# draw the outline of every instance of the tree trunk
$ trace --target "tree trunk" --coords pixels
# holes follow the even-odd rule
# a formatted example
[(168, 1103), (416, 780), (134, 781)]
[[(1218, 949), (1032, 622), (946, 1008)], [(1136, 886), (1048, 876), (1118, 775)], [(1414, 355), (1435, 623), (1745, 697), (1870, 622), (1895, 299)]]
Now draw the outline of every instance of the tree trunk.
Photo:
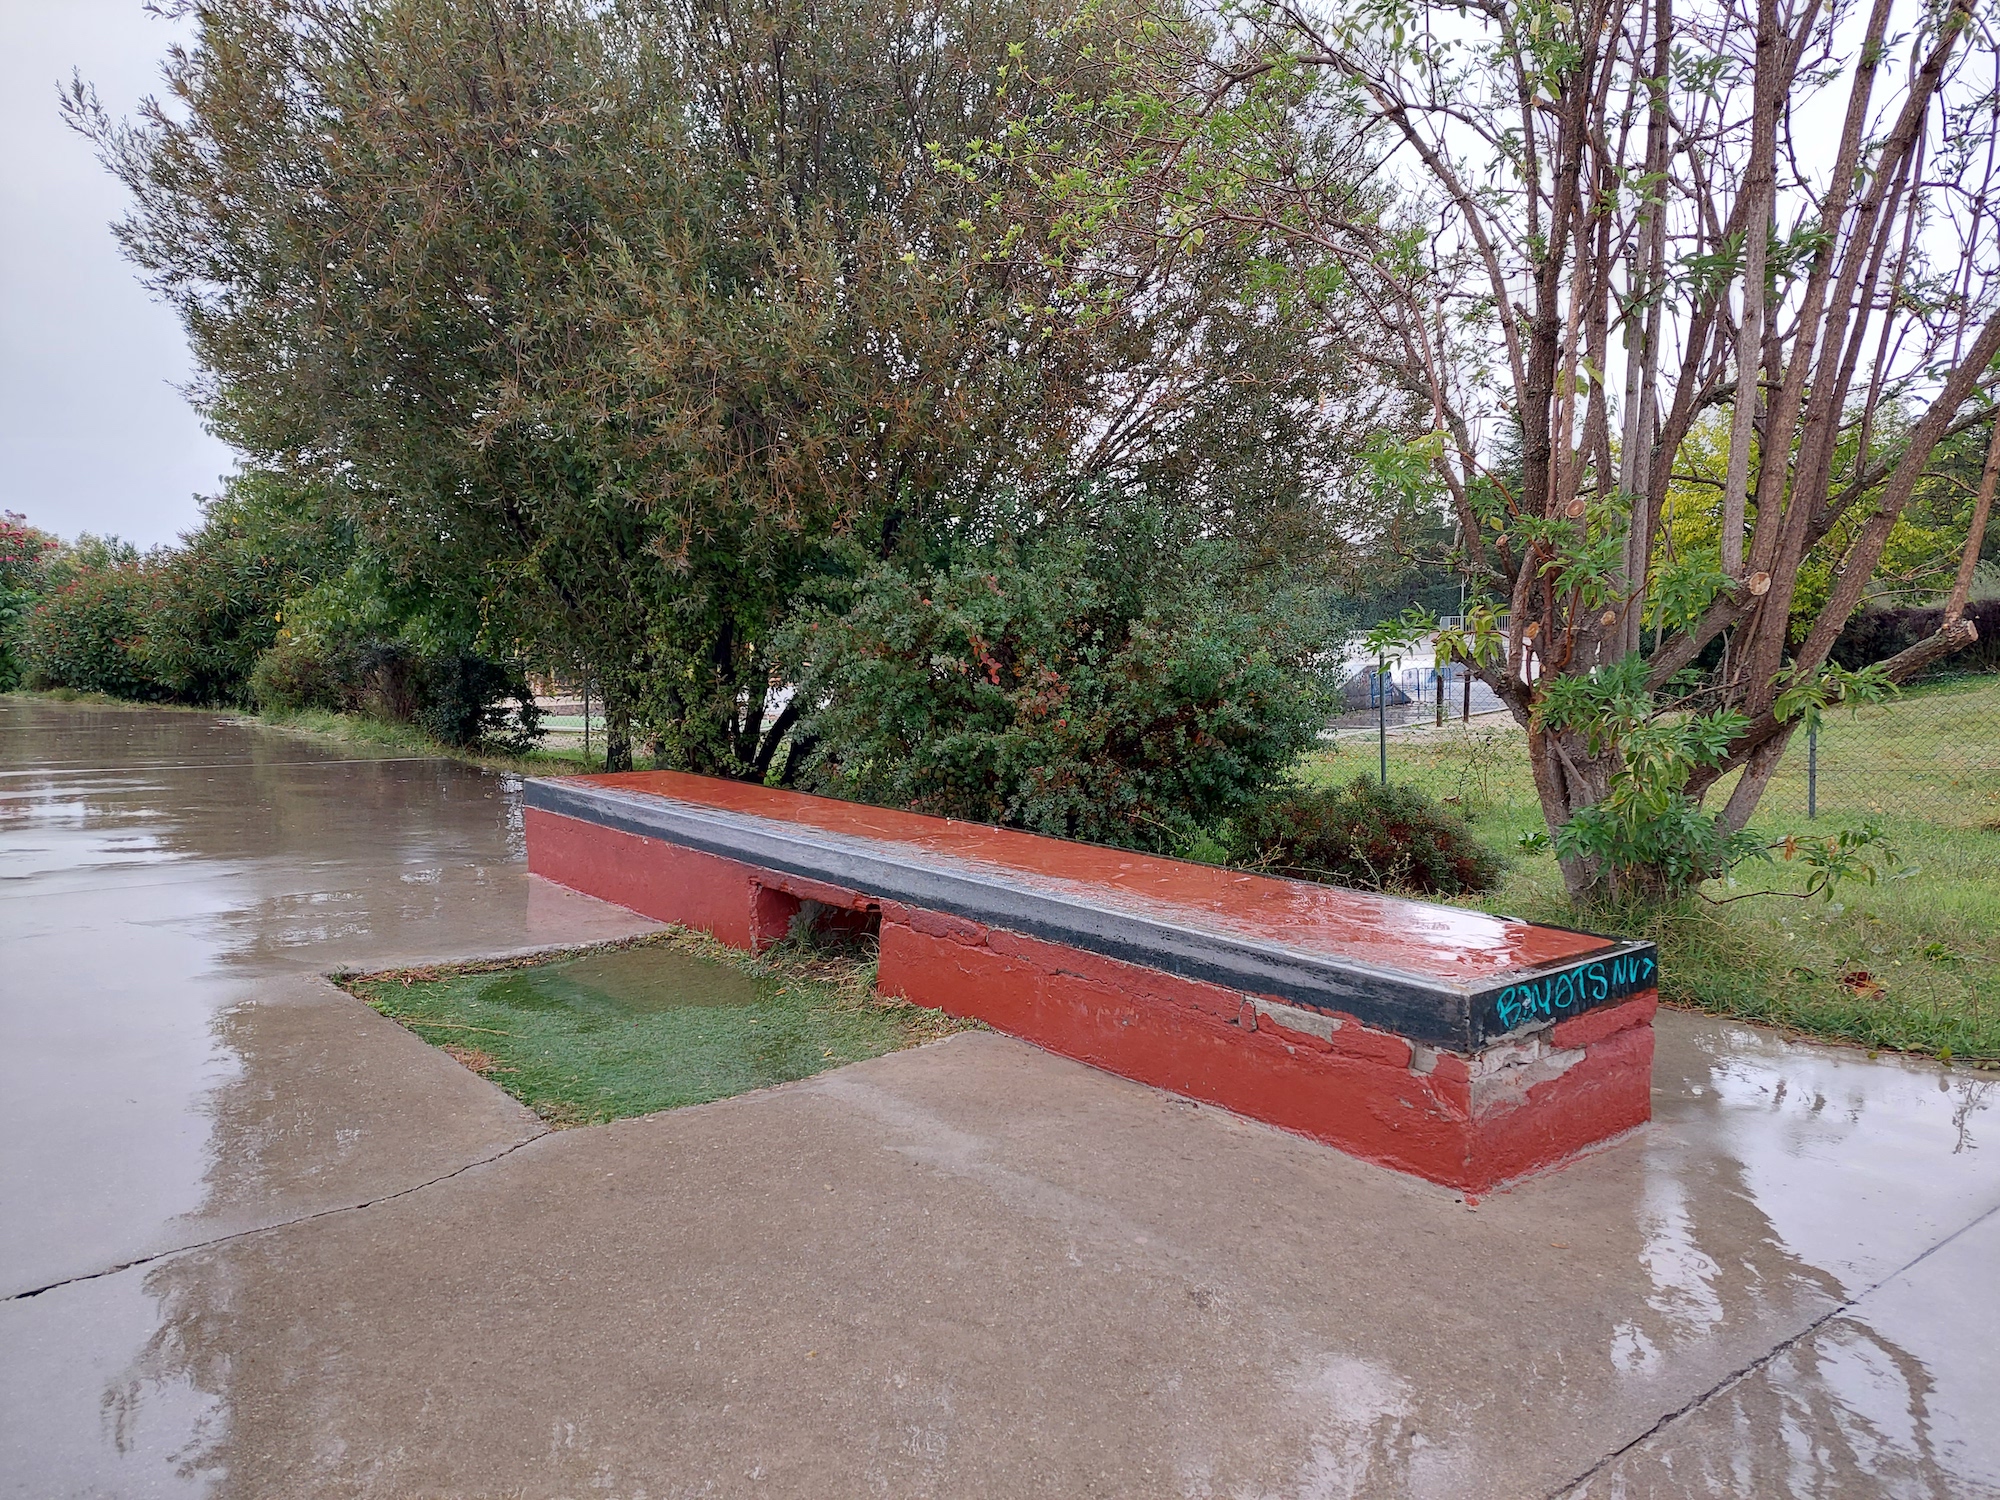
[(1736, 388), (1722, 510), (1720, 547), (1722, 571), (1733, 579), (1742, 577), (1750, 452), (1764, 354), (1768, 261), (1769, 219), (1775, 179), (1777, 91), (1782, 37), (1775, 0), (1758, 0), (1759, 23), (1756, 47), (1753, 138), (1744, 192), (1748, 200), (1747, 220), (1743, 232), (1742, 310), (1736, 346)]
[(2000, 420), (1996, 420), (1978, 490), (1975, 507), (1954, 585), (1946, 606), (1943, 623), (1947, 627), (1957, 624), (1962, 617), (1977, 568), (1996, 491), (1996, 483), (2000, 483)]
[(629, 702), (620, 691), (616, 695), (606, 686), (604, 697), (605, 731), (605, 771), (610, 772), (630, 772), (633, 768), (632, 716)]
[(1761, 744), (1745, 759), (1741, 776), (1721, 814), (1722, 820), (1731, 830), (1740, 832), (1747, 824), (1782, 759), (1796, 725), (1795, 721), (1784, 725), (1768, 740)]
[[(1547, 731), (1530, 725), (1527, 732), (1530, 763), (1547, 826), (1552, 830), (1561, 828), (1579, 810), (1602, 800), (1618, 767), (1616, 754), (1589, 755), (1587, 744), (1572, 735)], [(1571, 904), (1586, 905), (1616, 894), (1615, 873), (1596, 859), (1564, 856), (1558, 860)]]

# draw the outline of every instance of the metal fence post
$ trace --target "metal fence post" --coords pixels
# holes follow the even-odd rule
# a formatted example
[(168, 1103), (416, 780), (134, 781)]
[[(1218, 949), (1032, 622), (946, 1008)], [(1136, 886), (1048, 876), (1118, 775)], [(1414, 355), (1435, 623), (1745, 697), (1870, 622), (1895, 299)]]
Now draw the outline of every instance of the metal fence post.
[(1817, 819), (1817, 722), (1808, 724), (1808, 820)]
[(1386, 731), (1386, 705), (1388, 681), (1385, 662), (1378, 657), (1377, 692), (1379, 768), (1380, 785), (1387, 787)]

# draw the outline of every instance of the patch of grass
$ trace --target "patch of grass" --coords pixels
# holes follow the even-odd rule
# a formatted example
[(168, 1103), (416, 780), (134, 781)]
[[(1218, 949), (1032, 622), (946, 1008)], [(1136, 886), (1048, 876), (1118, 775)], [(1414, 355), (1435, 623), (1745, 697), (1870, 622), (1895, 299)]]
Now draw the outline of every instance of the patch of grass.
[[(1661, 943), (1662, 997), (1666, 1002), (1868, 1047), (1974, 1060), (2000, 1060), (2000, 691), (2000, 677), (1923, 687), (1855, 716), (1836, 712), (1821, 735), (1823, 778), (1830, 746), (1869, 766), (1866, 800), (1843, 798), (1831, 809), (1825, 778), (1819, 819), (1805, 818), (1803, 740), (1796, 741), (1751, 827), (1772, 841), (1789, 834), (1822, 838), (1872, 820), (1884, 829), (1911, 874), (1872, 886), (1848, 885), (1829, 903), (1799, 901), (1805, 872), (1784, 862), (1743, 866), (1733, 888), (1710, 884), (1710, 898), (1770, 893), (1720, 906), (1696, 899), (1665, 909), (1576, 911), (1567, 904), (1553, 855), (1520, 851), (1518, 836), (1544, 828), (1519, 730), (1493, 721), (1390, 739), (1390, 780), (1413, 783), (1467, 812), (1479, 837), (1511, 862), (1498, 888), (1457, 904)], [(1353, 735), (1310, 758), (1302, 778), (1331, 786), (1375, 770), (1373, 736)]]
[(499, 1086), (555, 1126), (585, 1125), (723, 1098), (929, 1041), (968, 1027), (942, 1013), (873, 995), (874, 962), (857, 954), (786, 943), (758, 958), (736, 952), (701, 934), (673, 930), (639, 939), (531, 958), (336, 977), (350, 992)]
[(176, 704), (159, 703), (119, 697), (101, 692), (80, 690), (66, 687), (43, 689), (16, 688), (0, 694), (0, 697), (13, 697), (27, 700), (126, 709), (158, 709), (173, 712), (194, 712), (203, 711)]
[(243, 715), (247, 721), (310, 737), (452, 759), (490, 769), (530, 774), (602, 769), (602, 753), (586, 757), (580, 748), (537, 748), (524, 755), (497, 754), (444, 744), (413, 725), (359, 714), (309, 710), (286, 713), (267, 712)]
[(603, 769), (601, 750), (586, 757), (580, 747), (538, 747), (524, 756), (490, 753), (447, 745), (412, 725), (361, 714), (311, 710), (284, 713), (149, 702), (63, 688), (43, 690), (16, 689), (0, 697), (155, 712), (223, 714), (251, 723), (306, 737), (411, 754), (432, 755), (495, 770), (532, 774)]

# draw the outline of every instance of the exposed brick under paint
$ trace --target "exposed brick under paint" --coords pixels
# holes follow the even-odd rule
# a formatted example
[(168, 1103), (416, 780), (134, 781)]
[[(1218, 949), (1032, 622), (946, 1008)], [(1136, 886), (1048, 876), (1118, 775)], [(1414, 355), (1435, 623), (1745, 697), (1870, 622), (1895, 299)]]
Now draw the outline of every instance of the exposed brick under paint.
[(1655, 994), (1648, 993), (1488, 1047), (1473, 1057), (1427, 1048), (1345, 1017), (1303, 1009), (931, 911), (875, 902), (864, 894), (754, 868), (725, 858), (531, 808), (525, 814), (530, 869), (537, 874), (661, 920), (707, 931), (724, 943), (757, 952), (783, 936), (805, 901), (837, 913), (879, 910), (881, 992), (982, 1021), (1063, 1055), (1326, 1142), (1359, 1157), (1473, 1194), (1560, 1163), (1649, 1120)]

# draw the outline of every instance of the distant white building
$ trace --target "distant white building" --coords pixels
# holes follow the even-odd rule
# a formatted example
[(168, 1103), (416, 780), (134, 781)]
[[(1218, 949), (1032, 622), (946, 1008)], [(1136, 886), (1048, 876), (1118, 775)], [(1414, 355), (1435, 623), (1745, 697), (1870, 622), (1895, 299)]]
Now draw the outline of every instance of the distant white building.
[[(1440, 676), (1444, 681), (1446, 706), (1449, 712), (1464, 711), (1467, 668), (1461, 661), (1437, 667), (1435, 634), (1427, 634), (1381, 661), (1357, 638), (1343, 648), (1340, 676), (1343, 709), (1347, 712), (1372, 711), (1385, 701), (1389, 707), (1406, 707), (1434, 703)], [(1490, 688), (1475, 678), (1472, 684), (1470, 711), (1476, 715), (1504, 707)], [(1459, 620), (1448, 618), (1440, 623), (1446, 628), (1457, 627)]]

